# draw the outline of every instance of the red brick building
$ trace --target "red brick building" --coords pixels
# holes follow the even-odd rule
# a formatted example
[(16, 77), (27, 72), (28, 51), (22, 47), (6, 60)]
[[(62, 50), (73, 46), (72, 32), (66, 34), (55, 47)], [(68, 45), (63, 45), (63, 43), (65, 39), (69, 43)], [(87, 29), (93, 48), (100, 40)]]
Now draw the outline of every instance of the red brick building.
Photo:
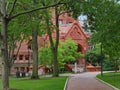
[[(61, 15), (59, 18), (59, 27), (60, 25), (59, 29), (60, 31), (59, 34), (60, 32), (60, 37), (59, 37), (61, 41), (65, 41), (65, 40), (70, 38), (74, 40), (78, 45), (78, 50), (80, 53), (81, 51), (84, 57), (85, 51), (86, 52), (89, 48), (89, 44), (88, 46), (87, 40), (89, 36), (90, 35), (85, 33), (80, 25), (80, 23), (76, 20), (75, 20), (67, 15), (68, 14), (63, 14), (65, 15)], [(26, 72), (28, 71), (28, 67), (31, 67), (32, 65), (32, 50), (30, 49), (27, 41), (24, 41), (21, 46), (19, 53), (17, 57), (14, 54), (15, 60), (14, 64), (11, 70), (14, 72), (17, 69), (21, 71), (22, 70), (26, 71)], [(43, 35), (42, 37), (38, 37), (38, 43), (39, 49), (43, 44), (45, 45), (49, 38), (48, 39), (48, 35)], [(94, 68), (91, 64), (87, 63), (86, 62), (87, 68), (87, 70), (90, 71), (96, 71), (95, 66)], [(84, 67), (84, 58), (83, 56), (82, 58), (78, 60), (78, 66), (80, 65)], [(53, 38), (57, 37), (56, 36), (55, 31), (52, 35)], [(56, 23), (54, 22), (55, 20), (54, 15), (52, 18), (53, 23)], [(73, 66), (68, 66), (69, 70), (71, 68), (72, 70)], [(19, 46), (19, 43), (18, 44)]]

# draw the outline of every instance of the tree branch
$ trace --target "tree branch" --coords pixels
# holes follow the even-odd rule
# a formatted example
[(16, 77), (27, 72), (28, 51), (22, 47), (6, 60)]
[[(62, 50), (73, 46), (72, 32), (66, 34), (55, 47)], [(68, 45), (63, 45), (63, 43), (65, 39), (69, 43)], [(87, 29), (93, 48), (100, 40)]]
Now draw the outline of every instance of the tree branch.
[(21, 15), (33, 12), (40, 10), (47, 9), (48, 8), (57, 6), (63, 4), (67, 4), (65, 3), (56, 3), (58, 4), (48, 5), (50, 6), (45, 6), (38, 8), (37, 8), (30, 10), (22, 12), (19, 13), (12, 16), (8, 18), (10, 20), (15, 18)]
[[(18, 48), (15, 55), (17, 56), (15, 57), (17, 57), (20, 49), (23, 41), (24, 41), (25, 37), (25, 35), (24, 35), (20, 42), (18, 46)], [(14, 50), (13, 53), (11, 57), (12, 57), (10, 62), (12, 63), (10, 64), (14, 64), (14, 60), (15, 61), (13, 57), (14, 54)], [(16, 41), (15, 44), (16, 46)]]
[(8, 15), (11, 16), (12, 12), (14, 11), (15, 5), (17, 1), (18, 0), (14, 0), (12, 7)]

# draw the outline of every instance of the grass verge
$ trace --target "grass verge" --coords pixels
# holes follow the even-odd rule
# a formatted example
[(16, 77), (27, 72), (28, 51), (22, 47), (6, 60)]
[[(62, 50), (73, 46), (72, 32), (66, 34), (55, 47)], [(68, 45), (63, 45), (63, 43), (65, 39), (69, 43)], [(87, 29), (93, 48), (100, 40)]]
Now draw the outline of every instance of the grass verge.
[[(14, 89), (15, 90), (63, 90), (64, 88), (64, 87), (67, 77), (62, 77), (52, 78), (48, 77), (50, 78), (44, 78), (37, 80), (33, 80), (26, 78), (14, 78), (10, 79), (10, 88), (12, 88), (12, 90)], [(0, 83), (0, 89), (1, 87), (1, 81)]]
[(102, 80), (106, 82), (119, 89), (120, 89), (120, 72), (111, 72), (109, 73), (104, 73), (104, 74), (102, 78), (100, 74), (97, 75), (97, 78)]

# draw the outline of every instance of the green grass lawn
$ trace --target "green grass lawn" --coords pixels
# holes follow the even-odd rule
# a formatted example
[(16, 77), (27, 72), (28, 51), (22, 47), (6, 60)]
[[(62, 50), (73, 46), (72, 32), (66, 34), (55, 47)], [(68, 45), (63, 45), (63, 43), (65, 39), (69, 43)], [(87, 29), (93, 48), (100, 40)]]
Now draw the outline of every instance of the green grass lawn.
[[(47, 78), (48, 77), (37, 80), (31, 80), (27, 78), (14, 78), (10, 79), (10, 88), (18, 90), (63, 90), (64, 88), (64, 87), (67, 77), (64, 77), (50, 78), (51, 77)], [(1, 87), (1, 81), (0, 83), (0, 89)]]
[(100, 74), (96, 76), (98, 77), (96, 78), (98, 78), (114, 86), (115, 86), (115, 87), (120, 89), (120, 72), (113, 72), (109, 73), (105, 73), (103, 77), (102, 78)]

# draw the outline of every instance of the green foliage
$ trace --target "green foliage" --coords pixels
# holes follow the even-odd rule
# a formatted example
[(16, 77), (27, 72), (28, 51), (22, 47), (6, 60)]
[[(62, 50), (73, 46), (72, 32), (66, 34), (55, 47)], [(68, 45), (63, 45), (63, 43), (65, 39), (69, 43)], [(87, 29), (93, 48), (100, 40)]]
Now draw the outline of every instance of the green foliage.
[[(58, 50), (58, 57), (59, 67), (62, 68), (63, 68), (65, 63), (71, 61), (75, 61), (83, 55), (79, 52), (77, 52), (77, 47), (78, 49), (77, 45), (73, 40), (69, 39), (64, 42), (60, 42), (60, 44)], [(41, 47), (39, 50), (39, 60), (40, 64), (46, 65), (50, 65), (51, 67), (52, 63), (52, 54), (50, 48), (51, 47)]]
[[(30, 30), (30, 26), (29, 17), (28, 19), (26, 15), (22, 16), (24, 17), (20, 17), (13, 20), (9, 23), (8, 28), (8, 35), (10, 39), (12, 36), (16, 38), (15, 39), (19, 41), (21, 39), (21, 35), (23, 35), (23, 34), (27, 36), (28, 38), (28, 34), (29, 36), (31, 31)], [(9, 42), (9, 39), (8, 40)]]
[(113, 60), (109, 60), (109, 57), (108, 59), (104, 59), (103, 64), (103, 70), (106, 71), (111, 71), (116, 69), (115, 66), (115, 61)]
[(119, 18), (120, 10), (119, 12), (120, 6), (120, 4), (115, 1), (117, 0), (89, 0), (89, 2), (84, 3), (82, 8), (81, 6), (82, 13), (83, 12), (86, 16), (87, 14), (89, 26), (91, 30), (92, 32), (93, 30), (93, 33), (91, 39), (94, 43), (102, 43), (103, 47), (103, 53), (104, 53), (113, 57), (119, 58), (120, 54), (120, 46), (119, 48), (120, 42), (119, 43), (120, 39), (120, 34), (119, 30), (120, 28), (119, 24), (120, 20)]
[(119, 66), (120, 66), (120, 62), (119, 58), (117, 58), (111, 55), (111, 57), (108, 53), (108, 56), (106, 53), (103, 63), (103, 70), (107, 71), (108, 70), (113, 70), (117, 71)]
[(97, 44), (96, 47), (88, 51), (85, 55), (86, 60), (91, 63), (91, 64), (96, 65), (100, 64), (101, 57), (100, 48), (100, 44)]
[(50, 65), (51, 67), (52, 63), (52, 55), (50, 47), (41, 47), (39, 50), (39, 64), (48, 65)]
[(64, 42), (61, 42), (60, 45), (62, 45), (58, 48), (61, 49), (62, 49), (62, 53), (60, 54), (62, 54), (62, 58), (63, 60), (62, 61), (66, 62), (71, 61), (75, 61), (79, 58), (81, 57), (81, 53), (79, 52), (77, 52), (78, 46), (76, 45), (78, 44), (73, 41), (74, 40), (69, 39)]

